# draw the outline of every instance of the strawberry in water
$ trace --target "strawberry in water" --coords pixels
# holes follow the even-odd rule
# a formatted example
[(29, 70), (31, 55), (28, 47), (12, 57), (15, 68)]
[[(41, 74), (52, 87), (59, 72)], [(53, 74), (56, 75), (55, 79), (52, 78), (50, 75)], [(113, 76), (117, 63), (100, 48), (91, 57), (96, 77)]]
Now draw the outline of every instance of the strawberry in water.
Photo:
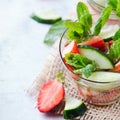
[(65, 93), (64, 91), (64, 87), (62, 83), (56, 79), (54, 80), (50, 80), (42, 86), (42, 87), (39, 93), (37, 103), (37, 107), (40, 112), (48, 112), (55, 108), (55, 107), (63, 101)]
[(106, 48), (104, 40), (101, 38), (95, 37), (97, 38), (92, 38), (88, 40), (81, 43), (79, 44), (82, 45), (87, 45), (97, 48), (102, 51), (105, 52), (106, 50)]
[(70, 53), (68, 52), (75, 53), (79, 53), (79, 50), (76, 42), (74, 40), (66, 46), (65, 47), (62, 54), (63, 58), (65, 55), (65, 54)]

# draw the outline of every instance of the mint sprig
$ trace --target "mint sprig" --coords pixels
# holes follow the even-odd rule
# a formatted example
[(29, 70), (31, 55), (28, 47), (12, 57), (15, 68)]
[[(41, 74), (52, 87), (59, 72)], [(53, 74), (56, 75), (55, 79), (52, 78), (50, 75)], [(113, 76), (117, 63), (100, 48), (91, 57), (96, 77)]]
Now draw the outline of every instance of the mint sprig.
[(95, 66), (93, 64), (89, 64), (87, 65), (86, 66), (86, 67), (79, 69), (73, 71), (77, 74), (83, 74), (87, 77), (89, 77), (95, 70)]
[(118, 40), (114, 41), (109, 50), (108, 56), (111, 58), (111, 61), (112, 59), (114, 63), (120, 60), (120, 37)]
[(87, 32), (89, 35), (91, 31), (92, 30), (90, 30), (92, 26), (92, 16), (89, 11), (88, 7), (82, 2), (79, 2), (77, 5), (77, 14), (78, 20), (80, 23), (81, 24), (82, 24), (84, 28), (84, 32)]
[(54, 44), (56, 40), (57, 41), (58, 40), (66, 29), (65, 25), (64, 27), (64, 22), (66, 21), (62, 20), (60, 21), (59, 21), (53, 24), (50, 28), (45, 36), (44, 41), (44, 43), (50, 46)]
[(114, 41), (119, 39), (120, 37), (120, 27), (113, 37), (113, 39)]
[(120, 17), (120, 0), (108, 0), (108, 6), (112, 6), (112, 8), (115, 12), (118, 17)]
[(85, 40), (90, 36), (91, 30), (90, 30), (92, 26), (92, 16), (89, 11), (87, 6), (82, 2), (80, 2), (77, 4), (77, 8), (76, 12), (77, 10), (77, 14), (78, 20), (76, 21), (66, 21), (64, 25), (68, 28), (68, 32), (67, 30), (69, 41), (72, 41), (73, 39), (78, 43), (83, 42), (81, 41)]
[(93, 33), (94, 35), (98, 35), (100, 32), (103, 26), (104, 26), (108, 19), (111, 13), (112, 9), (112, 7), (110, 6), (106, 6), (108, 7), (104, 8), (98, 20), (97, 21), (97, 22), (94, 27), (94, 32)]
[(88, 77), (92, 74), (93, 70), (94, 72), (96, 68), (95, 65), (92, 60), (88, 59), (88, 58), (81, 54), (67, 53), (65, 56), (66, 63), (70, 65), (75, 68), (74, 72), (76, 73), (83, 74), (87, 77)]

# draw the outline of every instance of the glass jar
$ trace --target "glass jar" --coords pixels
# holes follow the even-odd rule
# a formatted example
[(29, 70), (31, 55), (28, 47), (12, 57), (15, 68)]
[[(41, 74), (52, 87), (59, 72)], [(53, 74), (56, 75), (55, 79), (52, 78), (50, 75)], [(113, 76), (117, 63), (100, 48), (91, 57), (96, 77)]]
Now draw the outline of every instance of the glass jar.
[[(62, 56), (62, 52), (64, 48), (68, 43), (68, 39), (66, 33), (67, 29), (63, 34), (60, 40), (59, 47), (59, 51), (60, 57), (62, 61), (62, 62), (67, 70), (70, 76), (74, 79), (77, 84), (81, 97), (86, 101), (91, 104), (98, 105), (106, 105), (114, 103), (114, 102), (120, 98), (120, 80), (116, 81), (108, 82), (102, 82), (94, 81), (87, 79), (83, 78), (80, 76), (74, 73), (69, 68), (66, 64)], [(109, 20), (107, 24), (109, 25), (114, 24), (112, 25), (118, 24), (114, 21)]]

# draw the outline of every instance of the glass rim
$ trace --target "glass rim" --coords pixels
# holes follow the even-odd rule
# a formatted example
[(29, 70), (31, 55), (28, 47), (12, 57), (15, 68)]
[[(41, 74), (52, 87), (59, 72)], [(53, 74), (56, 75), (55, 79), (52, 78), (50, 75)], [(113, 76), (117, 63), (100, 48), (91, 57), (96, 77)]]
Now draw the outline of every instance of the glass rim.
[[(110, 84), (114, 83), (118, 83), (116, 82), (120, 83), (120, 80), (113, 81), (107, 82), (94, 81), (86, 78), (84, 78), (80, 76), (79, 76), (73, 72), (73, 71), (68, 68), (63, 59), (62, 54), (61, 47), (63, 38), (68, 29), (66, 27), (66, 29), (61, 36), (59, 42), (59, 54), (62, 61), (62, 62), (67, 69), (68, 70), (73, 74), (79, 77), (79, 81), (80, 79), (80, 78), (85, 81), (87, 81), (91, 83), (105, 84), (112, 83)], [(114, 73), (113, 71), (112, 73)]]
[[(101, 10), (102, 10), (107, 6), (104, 6), (98, 3), (93, 0), (87, 0), (90, 6), (99, 12), (101, 12)], [(113, 12), (112, 10), (111, 15), (116, 15), (114, 11)], [(117, 17), (119, 18), (118, 15)], [(111, 19), (112, 19), (112, 18), (111, 17)], [(117, 20), (117, 19), (116, 18), (116, 20)], [(118, 20), (119, 20), (119, 19), (118, 18)]]

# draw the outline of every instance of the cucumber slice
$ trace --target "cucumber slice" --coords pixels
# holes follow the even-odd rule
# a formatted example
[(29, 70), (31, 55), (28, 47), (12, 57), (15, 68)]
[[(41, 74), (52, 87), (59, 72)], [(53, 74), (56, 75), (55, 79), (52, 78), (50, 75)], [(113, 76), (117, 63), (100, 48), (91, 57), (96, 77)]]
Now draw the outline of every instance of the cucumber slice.
[(93, 81), (102, 82), (109, 82), (116, 81), (120, 81), (120, 73), (111, 72), (103, 71), (96, 71), (98, 72), (94, 72), (91, 76), (87, 78), (83, 75), (82, 77)]
[(113, 37), (120, 27), (118, 26), (120, 25), (115, 24), (117, 25), (108, 25), (104, 26), (104, 27), (101, 31), (99, 35), (100, 37), (107, 40)]
[(78, 46), (81, 54), (82, 54), (88, 58), (94, 61), (97, 65), (98, 69), (110, 69), (114, 68), (114, 64), (112, 62), (107, 56), (108, 55), (106, 55), (102, 52), (97, 49), (94, 48), (89, 46)]
[(65, 101), (66, 99), (66, 102), (65, 107), (63, 112), (64, 116), (64, 119), (72, 119), (79, 116), (83, 115), (87, 109), (86, 105), (82, 102), (82, 101), (70, 96), (66, 96)]
[(61, 20), (62, 18), (53, 11), (49, 10), (51, 11), (45, 11), (41, 13), (39, 13), (37, 12), (32, 14), (31, 18), (35, 20), (40, 23), (52, 24), (56, 22)]

